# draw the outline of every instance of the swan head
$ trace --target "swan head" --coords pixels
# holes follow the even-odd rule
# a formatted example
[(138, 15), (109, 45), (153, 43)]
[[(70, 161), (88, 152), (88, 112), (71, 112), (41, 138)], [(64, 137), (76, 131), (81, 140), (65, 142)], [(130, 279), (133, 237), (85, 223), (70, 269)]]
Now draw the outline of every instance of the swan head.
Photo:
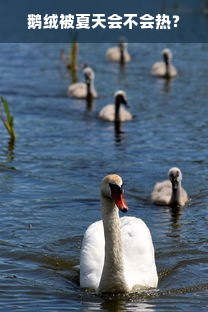
[(88, 67), (85, 67), (83, 71), (86, 83), (89, 84), (94, 80), (95, 75), (93, 69), (91, 67), (87, 66)]
[(124, 37), (120, 37), (118, 43), (119, 48), (122, 50), (123, 50), (127, 49), (127, 45), (128, 45), (126, 41), (126, 38)]
[(172, 53), (170, 49), (166, 48), (164, 50), (163, 48), (162, 54), (164, 61), (166, 65), (170, 64), (170, 63), (172, 59)]
[(119, 90), (115, 93), (114, 97), (115, 99), (115, 103), (122, 104), (126, 105), (128, 107), (127, 95), (126, 94), (123, 90)]
[(182, 174), (180, 169), (176, 167), (174, 167), (170, 169), (168, 173), (169, 180), (171, 181), (172, 185), (173, 188), (176, 189), (177, 189), (182, 180)]
[(124, 195), (123, 183), (122, 178), (118, 175), (114, 174), (110, 174), (110, 175), (105, 176), (102, 182), (101, 187), (101, 194), (105, 199), (106, 197), (110, 199), (115, 203), (119, 210), (123, 211), (121, 212), (126, 212), (128, 211), (128, 207), (124, 199), (123, 193)]

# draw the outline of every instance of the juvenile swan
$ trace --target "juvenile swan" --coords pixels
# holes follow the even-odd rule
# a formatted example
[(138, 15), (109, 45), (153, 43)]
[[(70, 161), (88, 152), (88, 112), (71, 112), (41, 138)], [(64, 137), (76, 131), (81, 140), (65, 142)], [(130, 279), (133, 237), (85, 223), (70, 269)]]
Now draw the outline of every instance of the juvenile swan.
[(132, 120), (132, 114), (125, 109), (121, 104), (128, 106), (127, 101), (127, 97), (125, 92), (121, 90), (120, 90), (116, 92), (114, 96), (115, 102), (114, 104), (109, 104), (103, 107), (99, 113), (99, 117), (107, 121), (120, 121), (122, 122)]
[(150, 232), (145, 223), (140, 219), (133, 217), (127, 217), (119, 218), (119, 210), (125, 213), (129, 210), (123, 196), (123, 182), (121, 177), (115, 174), (111, 174), (106, 176), (103, 180), (101, 186), (101, 197), (102, 219), (90, 225), (86, 231), (82, 242), (80, 264), (80, 286), (83, 288), (89, 288), (101, 292), (121, 293), (132, 292), (146, 288), (157, 287), (158, 279), (155, 262), (154, 249)]
[(171, 62), (172, 60), (172, 54), (170, 50), (170, 49), (165, 48), (162, 52), (163, 60), (163, 62), (157, 62), (154, 64), (153, 64), (151, 72), (152, 72), (152, 75), (157, 76), (163, 78), (170, 78), (174, 77), (178, 74), (177, 69), (173, 66)]
[(83, 82), (79, 82), (71, 84), (68, 88), (67, 92), (68, 96), (74, 97), (77, 98), (85, 98), (90, 97), (95, 98), (97, 97), (97, 93), (94, 86), (94, 80), (95, 76), (94, 72), (91, 67), (85, 67), (83, 71), (83, 72), (85, 79), (85, 83)]
[(181, 185), (182, 178), (182, 174), (179, 168), (174, 167), (169, 170), (168, 174), (169, 180), (164, 180), (166, 181), (156, 183), (152, 192), (151, 196), (152, 202), (158, 205), (165, 205), (173, 207), (180, 207), (184, 206), (187, 202), (188, 200), (188, 196), (186, 192)]
[(107, 50), (106, 55), (107, 60), (113, 62), (120, 62), (120, 64), (122, 64), (127, 63), (131, 61), (131, 57), (128, 51), (127, 50), (127, 44), (123, 39), (121, 40), (120, 40), (117, 47), (112, 47)]

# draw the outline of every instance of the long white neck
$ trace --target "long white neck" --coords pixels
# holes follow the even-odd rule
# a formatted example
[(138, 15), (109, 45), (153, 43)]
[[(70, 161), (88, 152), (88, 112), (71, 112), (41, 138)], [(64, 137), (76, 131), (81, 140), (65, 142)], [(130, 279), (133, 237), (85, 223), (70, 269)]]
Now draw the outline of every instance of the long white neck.
[(120, 221), (119, 216), (118, 209), (112, 200), (106, 197), (102, 197), (101, 200), (103, 217), (103, 221), (105, 241), (105, 254), (104, 265), (102, 274), (99, 286), (99, 292), (125, 292), (129, 290), (125, 282), (124, 274), (121, 237), (120, 228)]

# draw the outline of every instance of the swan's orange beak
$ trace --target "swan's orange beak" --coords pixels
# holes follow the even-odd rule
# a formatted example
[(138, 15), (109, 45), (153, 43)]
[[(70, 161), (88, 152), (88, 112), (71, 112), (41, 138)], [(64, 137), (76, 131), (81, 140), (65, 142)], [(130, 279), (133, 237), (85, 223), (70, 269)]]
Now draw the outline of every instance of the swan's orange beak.
[(119, 210), (120, 210), (125, 213), (126, 212), (128, 211), (128, 207), (126, 203), (123, 195), (124, 193), (123, 188), (115, 184), (109, 184), (111, 189), (111, 195), (115, 203)]

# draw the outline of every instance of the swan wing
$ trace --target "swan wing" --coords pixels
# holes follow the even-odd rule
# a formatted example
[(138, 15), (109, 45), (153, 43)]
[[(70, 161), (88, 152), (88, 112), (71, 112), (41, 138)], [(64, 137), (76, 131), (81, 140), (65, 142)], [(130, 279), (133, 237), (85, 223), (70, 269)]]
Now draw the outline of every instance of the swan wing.
[(170, 67), (170, 71), (171, 77), (174, 77), (178, 75), (178, 72), (175, 66), (171, 64)]
[(181, 206), (184, 206), (188, 201), (189, 200), (188, 195), (184, 188), (182, 186), (181, 188), (181, 199), (180, 197)]
[(133, 217), (122, 217), (121, 220), (122, 242), (124, 262), (124, 273), (126, 281), (128, 285), (130, 290), (153, 287), (157, 287), (158, 280), (155, 262), (154, 249), (152, 241), (151, 234), (148, 228), (144, 222), (140, 219)]
[(86, 231), (82, 242), (80, 262), (80, 286), (84, 288), (88, 288), (97, 290), (99, 285), (104, 263), (104, 245), (105, 247), (103, 224), (102, 219), (90, 225)]
[(102, 119), (109, 121), (114, 121), (115, 117), (115, 105), (113, 104), (109, 104), (105, 106), (104, 106), (99, 113), (99, 117)]
[(166, 71), (165, 63), (163, 62), (157, 62), (153, 64), (151, 71), (152, 75), (157, 76), (164, 76)]
[(122, 106), (120, 108), (120, 113), (119, 118), (120, 116), (120, 121), (127, 121), (132, 120), (132, 114), (128, 111)]
[(153, 203), (160, 205), (168, 205), (168, 204), (170, 201), (171, 196), (172, 192), (172, 186), (170, 181), (168, 180), (164, 180), (166, 181), (158, 182), (156, 183), (154, 187), (151, 196), (151, 200), (152, 198)]
[(68, 96), (80, 98), (82, 98), (86, 97), (87, 93), (87, 88), (85, 83), (79, 82), (77, 83), (72, 84), (68, 87), (67, 92)]
[(106, 57), (109, 61), (113, 61), (118, 62), (120, 59), (120, 51), (118, 47), (112, 47), (108, 49), (106, 53)]

